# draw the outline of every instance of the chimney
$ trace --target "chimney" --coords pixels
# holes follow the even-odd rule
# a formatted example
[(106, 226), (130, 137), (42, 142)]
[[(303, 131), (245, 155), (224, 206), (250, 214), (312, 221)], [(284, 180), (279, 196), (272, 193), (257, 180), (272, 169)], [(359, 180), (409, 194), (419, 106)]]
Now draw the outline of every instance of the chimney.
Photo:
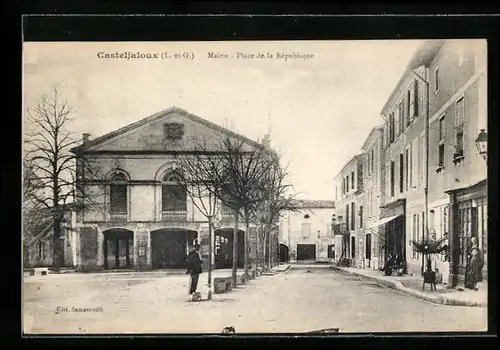
[(82, 140), (83, 144), (85, 144), (89, 141), (90, 135), (89, 133), (83, 133), (82, 136)]
[(263, 137), (262, 143), (265, 147), (270, 148), (270, 136), (271, 135), (267, 134)]

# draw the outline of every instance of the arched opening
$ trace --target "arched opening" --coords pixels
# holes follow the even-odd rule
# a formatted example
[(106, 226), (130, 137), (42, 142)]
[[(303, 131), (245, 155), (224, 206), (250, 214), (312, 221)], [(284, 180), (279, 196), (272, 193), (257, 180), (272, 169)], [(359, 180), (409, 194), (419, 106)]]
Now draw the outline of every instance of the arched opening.
[(113, 228), (115, 229), (110, 229), (103, 232), (104, 238), (103, 244), (104, 266), (105, 269), (112, 269), (129, 268), (133, 267), (134, 261), (134, 245), (133, 232), (129, 230), (120, 228)]
[(182, 179), (177, 170), (172, 172), (169, 172), (163, 176), (162, 181), (162, 220), (168, 221), (185, 220), (187, 219), (187, 194), (185, 189), (181, 184)]
[[(215, 230), (215, 269), (231, 268), (233, 261), (233, 245), (234, 229), (230, 228), (223, 228)], [(238, 239), (237, 243), (238, 247), (238, 263), (237, 261), (238, 268), (244, 268), (244, 260), (245, 244), (244, 239), (245, 235), (244, 231), (240, 230), (238, 232)]]
[(289, 261), (289, 249), (287, 245), (279, 243), (279, 255), (280, 261), (281, 263), (285, 263)]
[(197, 232), (192, 230), (173, 228), (165, 228), (151, 231), (151, 261), (153, 269), (171, 269), (186, 268), (186, 258), (189, 251), (189, 245), (191, 245), (198, 236)]

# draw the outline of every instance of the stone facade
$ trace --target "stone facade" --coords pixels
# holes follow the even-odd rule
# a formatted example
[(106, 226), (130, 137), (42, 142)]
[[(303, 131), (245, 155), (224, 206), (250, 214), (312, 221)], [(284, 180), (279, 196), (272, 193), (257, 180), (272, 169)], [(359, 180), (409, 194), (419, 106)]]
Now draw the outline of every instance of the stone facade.
[[(208, 146), (208, 150), (216, 150), (217, 137), (223, 133), (245, 140), (245, 147), (256, 147), (257, 143), (180, 109), (173, 107), (118, 130), (93, 140), (85, 136), (83, 144), (72, 150), (77, 156), (92, 160), (103, 178), (99, 181), (87, 181), (80, 168), (80, 177), (85, 185), (87, 195), (92, 197), (92, 205), (77, 213), (77, 224), (80, 241), (80, 256), (76, 264), (82, 271), (121, 268), (145, 269), (181, 267), (182, 256), (187, 254), (188, 246), (195, 242), (201, 243), (201, 251), (206, 270), (209, 259), (208, 220), (198, 208), (206, 198), (191, 198), (187, 195), (185, 201), (166, 199), (165, 186), (173, 186), (170, 178), (176, 171), (175, 155), (181, 153), (189, 155), (193, 150), (195, 140), (202, 139)], [(224, 249), (220, 246), (228, 247), (233, 237), (233, 215), (223, 211), (216, 221), (216, 228), (212, 244), (220, 255), (232, 255), (232, 249)], [(245, 229), (243, 220), (240, 220), (238, 241), (243, 242)], [(244, 255), (242, 250), (238, 260)]]
[[(467, 249), (472, 237), (476, 238), (484, 256), (487, 256), (487, 164), (476, 148), (475, 140), (480, 130), (487, 129), (487, 84), (486, 71), (487, 53), (485, 40), (437, 40), (424, 43), (410, 60), (404, 73), (384, 105), (381, 113), (385, 121), (383, 126), (380, 174), (371, 179), (366, 175), (367, 163), (375, 137), (372, 132), (362, 147), (365, 161), (365, 203), (373, 203), (374, 199), (372, 192), (375, 187), (380, 210), (368, 214), (365, 227), (377, 227), (381, 238), (385, 235), (385, 241), (379, 243), (379, 253), (386, 256), (379, 260), (378, 266), (385, 261), (389, 252), (401, 254), (405, 257), (408, 274), (420, 274), (424, 258), (412, 249), (412, 242), (427, 237), (440, 238), (449, 233), (449, 253), (433, 260), (433, 268), (439, 268), (446, 282), (449, 273), (451, 285), (463, 280), (467, 261)], [(354, 199), (343, 193), (336, 205), (340, 209)], [(342, 171), (335, 180), (337, 187), (349, 171)], [(483, 272), (486, 278), (487, 264)]]
[[(284, 211), (281, 217), (279, 226), (280, 234), (280, 244), (286, 246), (289, 252), (290, 260), (309, 260), (319, 262), (328, 262), (332, 260), (333, 249), (332, 218), (335, 214), (335, 203), (331, 201), (300, 200), (297, 205), (300, 211), (296, 212), (288, 211)], [(304, 251), (304, 247), (309, 247), (310, 254)]]

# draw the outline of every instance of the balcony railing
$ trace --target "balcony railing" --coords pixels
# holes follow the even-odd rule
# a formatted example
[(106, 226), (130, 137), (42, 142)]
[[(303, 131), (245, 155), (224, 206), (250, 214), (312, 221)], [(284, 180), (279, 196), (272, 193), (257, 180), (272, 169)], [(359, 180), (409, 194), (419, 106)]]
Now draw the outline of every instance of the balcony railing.
[(183, 210), (170, 210), (166, 211), (162, 211), (162, 220), (165, 221), (186, 221), (187, 219), (187, 211)]
[(127, 219), (127, 212), (113, 212), (115, 213), (110, 213), (110, 220), (113, 221), (126, 221)]

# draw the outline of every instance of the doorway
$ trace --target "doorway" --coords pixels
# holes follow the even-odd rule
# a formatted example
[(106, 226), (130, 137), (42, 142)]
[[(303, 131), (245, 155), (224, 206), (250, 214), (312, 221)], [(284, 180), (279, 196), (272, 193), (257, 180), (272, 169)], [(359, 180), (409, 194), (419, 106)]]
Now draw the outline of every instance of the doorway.
[(279, 253), (280, 261), (281, 263), (285, 263), (289, 261), (289, 249), (287, 245), (279, 243)]
[(316, 245), (314, 244), (297, 244), (297, 260), (316, 260)]
[(151, 232), (151, 253), (152, 269), (175, 269), (186, 268), (186, 258), (189, 252), (189, 244), (193, 242), (197, 237), (197, 232), (183, 229), (162, 229)]
[(133, 267), (134, 247), (134, 243), (133, 232), (129, 230), (119, 228), (121, 229), (111, 229), (103, 232), (104, 238), (103, 244), (104, 266), (105, 269), (114, 269), (129, 268)]

